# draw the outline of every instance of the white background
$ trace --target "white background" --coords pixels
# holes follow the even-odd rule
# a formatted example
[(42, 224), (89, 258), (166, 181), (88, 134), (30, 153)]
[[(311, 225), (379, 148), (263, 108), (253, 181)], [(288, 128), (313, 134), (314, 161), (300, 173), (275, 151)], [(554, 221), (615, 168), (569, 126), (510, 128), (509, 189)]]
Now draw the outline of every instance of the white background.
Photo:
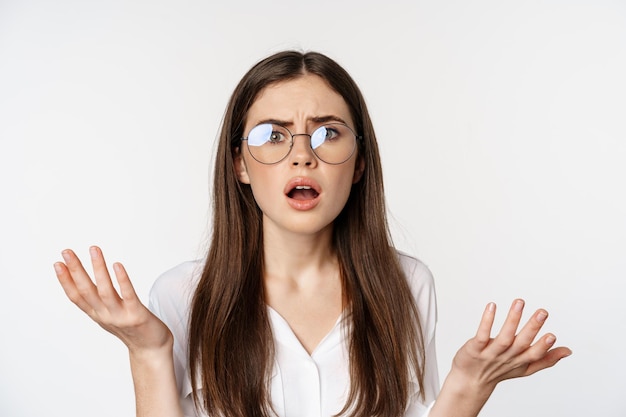
[(287, 48), (322, 51), (339, 61), (356, 79), (366, 96), (380, 141), (392, 227), (397, 246), (423, 259), (435, 274), (439, 300), (438, 353), (442, 379), (454, 353), (473, 333), (485, 304), (493, 300), (504, 310), (515, 296), (526, 298), (529, 310), (544, 306), (552, 313), (546, 327), (575, 353), (556, 367), (530, 378), (502, 383), (482, 413), (484, 417), (561, 416), (625, 417), (624, 383), (626, 264), (626, 4), (621, 1), (429, 1), (395, 2), (349, 1), (273, 2), (18, 0), (0, 0), (0, 325), (0, 416), (131, 416), (135, 411), (125, 346), (96, 326), (64, 297), (51, 269), (61, 250), (69, 246), (86, 258), (88, 245), (100, 244), (110, 260), (124, 261), (144, 301), (154, 279), (165, 270), (185, 260), (201, 257), (205, 249), (209, 211), (209, 180), (214, 142), (227, 99), (236, 82), (253, 63), (270, 53)]

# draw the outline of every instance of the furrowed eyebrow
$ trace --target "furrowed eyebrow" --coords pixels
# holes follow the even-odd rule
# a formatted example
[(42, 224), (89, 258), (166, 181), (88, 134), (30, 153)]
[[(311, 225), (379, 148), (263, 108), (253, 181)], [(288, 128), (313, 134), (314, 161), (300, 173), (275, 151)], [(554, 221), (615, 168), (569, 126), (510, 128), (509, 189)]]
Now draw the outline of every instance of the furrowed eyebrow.
[(329, 116), (323, 116), (310, 118), (310, 120), (316, 123), (339, 122), (347, 125), (347, 122), (343, 119), (337, 116), (331, 115), (327, 115)]
[[(322, 116), (312, 117), (307, 120), (317, 124), (321, 124), (331, 122), (335, 122), (342, 123), (347, 125), (347, 122), (343, 119), (337, 116), (331, 115)], [(287, 121), (276, 119), (264, 119), (256, 123), (257, 125), (264, 124), (274, 124), (287, 127), (293, 125), (293, 121)]]
[(287, 126), (291, 124), (291, 122), (278, 120), (279, 119), (264, 119), (256, 123), (256, 125), (267, 124), (273, 124), (283, 126)]

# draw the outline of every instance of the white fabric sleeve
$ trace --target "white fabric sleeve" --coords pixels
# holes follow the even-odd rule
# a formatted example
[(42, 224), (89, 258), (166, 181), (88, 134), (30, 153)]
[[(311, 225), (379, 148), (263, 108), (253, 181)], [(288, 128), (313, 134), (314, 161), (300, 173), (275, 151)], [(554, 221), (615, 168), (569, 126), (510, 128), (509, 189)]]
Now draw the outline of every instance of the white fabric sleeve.
[(162, 274), (155, 282), (150, 292), (148, 308), (165, 323), (172, 333), (174, 338), (173, 357), (176, 380), (181, 405), (185, 417), (198, 417), (199, 415), (196, 410), (191, 396), (192, 390), (188, 366), (188, 329), (190, 305), (197, 281), (201, 273), (202, 264), (198, 262), (186, 262)]
[(409, 406), (405, 412), (405, 417), (427, 417), (439, 392), (440, 386), (438, 371), (436, 349), (436, 333), (437, 311), (436, 296), (433, 277), (427, 266), (417, 259), (404, 254), (400, 253), (400, 262), (406, 274), (418, 311), (423, 337), (425, 353), (424, 374), (424, 399), (421, 398), (417, 382), (414, 379), (414, 390)]

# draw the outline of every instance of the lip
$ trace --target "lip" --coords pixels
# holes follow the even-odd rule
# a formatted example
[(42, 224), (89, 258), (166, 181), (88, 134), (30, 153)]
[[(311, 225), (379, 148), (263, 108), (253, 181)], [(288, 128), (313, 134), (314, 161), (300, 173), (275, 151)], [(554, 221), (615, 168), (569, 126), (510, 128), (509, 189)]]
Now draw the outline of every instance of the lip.
[[(293, 177), (286, 185), (284, 189), (284, 194), (289, 205), (294, 209), (304, 211), (312, 209), (319, 203), (322, 191), (320, 186), (314, 179), (307, 177)], [(289, 192), (298, 186), (307, 186), (314, 190), (317, 194), (315, 198), (307, 200), (297, 200), (293, 199), (288, 196)]]

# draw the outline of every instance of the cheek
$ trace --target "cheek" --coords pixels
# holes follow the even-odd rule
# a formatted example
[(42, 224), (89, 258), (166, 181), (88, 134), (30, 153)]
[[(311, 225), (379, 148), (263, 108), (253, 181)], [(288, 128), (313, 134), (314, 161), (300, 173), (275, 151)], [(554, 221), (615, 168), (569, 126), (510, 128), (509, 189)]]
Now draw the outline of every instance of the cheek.
[(340, 202), (342, 209), (349, 197), (353, 187), (354, 181), (354, 170), (348, 170), (340, 176), (335, 183), (337, 188), (336, 198), (339, 204)]
[(260, 168), (254, 165), (248, 164), (248, 173), (249, 183), (255, 200), (258, 206), (263, 210), (270, 204), (277, 199), (278, 193), (282, 193), (276, 180), (276, 174), (272, 174), (269, 169), (262, 169), (268, 167), (261, 167), (261, 170), (256, 168)]

